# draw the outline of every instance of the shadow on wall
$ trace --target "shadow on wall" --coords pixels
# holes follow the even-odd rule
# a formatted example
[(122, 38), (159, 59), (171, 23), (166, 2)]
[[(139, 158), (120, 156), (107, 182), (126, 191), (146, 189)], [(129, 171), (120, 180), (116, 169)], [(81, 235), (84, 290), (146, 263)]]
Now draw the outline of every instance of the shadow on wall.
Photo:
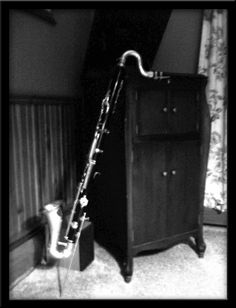
[(202, 10), (190, 9), (177, 9), (173, 10), (168, 23), (159, 48), (152, 66), (154, 70), (155, 69), (160, 71), (176, 73), (197, 73), (197, 69), (200, 46), (201, 30), (202, 24)]

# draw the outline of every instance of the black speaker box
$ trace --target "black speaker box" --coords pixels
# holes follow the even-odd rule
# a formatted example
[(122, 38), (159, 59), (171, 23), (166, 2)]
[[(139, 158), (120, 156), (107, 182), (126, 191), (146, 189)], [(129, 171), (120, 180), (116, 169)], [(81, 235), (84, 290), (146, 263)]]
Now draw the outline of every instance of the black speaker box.
[[(76, 249), (75, 253), (71, 267), (71, 269), (82, 271), (89, 265), (91, 264), (94, 259), (94, 238), (93, 223), (88, 221), (85, 221), (83, 226), (78, 245)], [(67, 258), (60, 260), (60, 266), (68, 268), (69, 265), (72, 257), (71, 255), (69, 258)]]

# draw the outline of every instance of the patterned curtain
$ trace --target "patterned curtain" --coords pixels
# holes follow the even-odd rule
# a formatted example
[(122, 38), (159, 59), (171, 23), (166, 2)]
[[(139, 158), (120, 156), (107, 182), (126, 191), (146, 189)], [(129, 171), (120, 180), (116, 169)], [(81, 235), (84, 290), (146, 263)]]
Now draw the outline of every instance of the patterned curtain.
[(206, 90), (206, 95), (210, 110), (211, 122), (211, 136), (209, 158), (207, 172), (205, 196), (204, 206), (222, 212), (227, 209), (227, 11), (222, 9), (215, 9), (213, 10), (203, 10), (203, 17), (202, 32), (198, 72), (207, 76), (208, 76), (208, 82)]

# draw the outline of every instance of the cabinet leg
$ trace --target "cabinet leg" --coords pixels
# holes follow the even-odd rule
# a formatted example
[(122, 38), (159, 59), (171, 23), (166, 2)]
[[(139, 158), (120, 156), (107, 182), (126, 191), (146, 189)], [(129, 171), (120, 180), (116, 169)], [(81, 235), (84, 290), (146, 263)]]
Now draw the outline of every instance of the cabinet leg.
[(129, 283), (131, 280), (133, 272), (133, 259), (132, 257), (128, 257), (124, 263), (123, 264), (123, 273), (125, 282)]
[(204, 241), (202, 232), (200, 232), (195, 238), (197, 249), (198, 254), (199, 258), (203, 258), (204, 256), (204, 255), (206, 248), (206, 243)]

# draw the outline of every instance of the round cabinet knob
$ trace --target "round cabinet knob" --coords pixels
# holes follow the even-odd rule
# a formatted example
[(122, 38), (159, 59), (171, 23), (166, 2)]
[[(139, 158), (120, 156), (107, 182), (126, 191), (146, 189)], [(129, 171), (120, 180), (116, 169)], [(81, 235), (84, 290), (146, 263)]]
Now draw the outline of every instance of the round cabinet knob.
[(168, 171), (163, 171), (162, 174), (165, 178), (166, 177), (168, 173), (166, 172)]
[(169, 108), (165, 107), (161, 110), (165, 113), (169, 110), (167, 109)]
[(172, 175), (176, 175), (176, 170), (172, 170), (171, 173)]
[(177, 108), (175, 107), (172, 109), (173, 113), (176, 113), (177, 112)]

